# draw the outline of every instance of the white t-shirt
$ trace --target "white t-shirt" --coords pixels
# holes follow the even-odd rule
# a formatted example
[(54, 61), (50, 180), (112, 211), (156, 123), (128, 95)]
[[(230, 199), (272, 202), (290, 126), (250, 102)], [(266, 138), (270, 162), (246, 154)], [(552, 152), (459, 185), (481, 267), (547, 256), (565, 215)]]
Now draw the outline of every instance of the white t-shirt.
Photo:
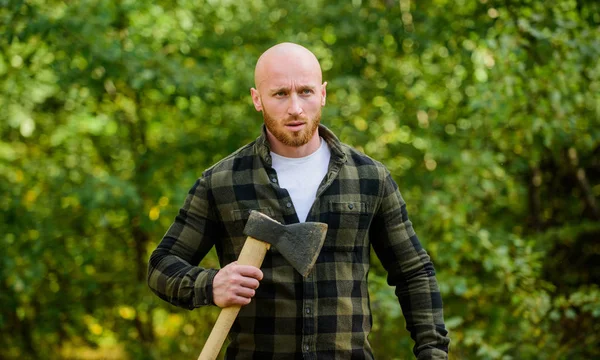
[(316, 197), (316, 193), (319, 186), (327, 171), (331, 154), (327, 143), (321, 137), (321, 144), (318, 150), (308, 156), (300, 158), (290, 158), (281, 156), (271, 152), (272, 161), (272, 165), (277, 173), (280, 187), (286, 189), (290, 195), (300, 222), (305, 222), (308, 214)]

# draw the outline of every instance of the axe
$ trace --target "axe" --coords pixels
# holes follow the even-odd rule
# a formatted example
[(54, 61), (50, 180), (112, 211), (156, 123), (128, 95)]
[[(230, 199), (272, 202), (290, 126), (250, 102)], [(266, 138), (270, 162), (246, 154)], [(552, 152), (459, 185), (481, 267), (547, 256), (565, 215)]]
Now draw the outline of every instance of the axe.
[[(306, 277), (314, 265), (324, 242), (328, 226), (324, 223), (309, 222), (284, 225), (257, 211), (252, 210), (243, 233), (248, 236), (238, 258), (238, 264), (255, 266), (259, 269), (268, 250), (273, 244), (289, 263), (301, 274)], [(199, 360), (214, 360), (218, 355), (226, 337), (242, 306), (230, 306), (222, 309), (198, 359)]]

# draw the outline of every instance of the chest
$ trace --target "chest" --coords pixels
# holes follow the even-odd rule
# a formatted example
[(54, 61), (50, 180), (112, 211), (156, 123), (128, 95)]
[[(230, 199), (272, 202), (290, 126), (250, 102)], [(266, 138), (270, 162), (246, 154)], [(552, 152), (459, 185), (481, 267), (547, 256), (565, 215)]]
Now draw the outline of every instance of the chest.
[[(357, 248), (368, 246), (368, 230), (380, 200), (381, 181), (376, 171), (367, 167), (361, 168), (344, 166), (336, 171), (331, 171), (325, 175), (319, 185), (314, 202), (306, 220), (328, 223), (328, 231), (323, 250), (352, 251)], [(213, 193), (219, 217), (223, 226), (223, 255), (230, 261), (237, 258), (245, 240), (243, 230), (251, 210), (257, 210), (284, 224), (298, 222), (292, 200), (289, 194), (279, 183), (278, 173), (273, 169), (263, 169), (242, 176), (233, 176), (228, 179), (220, 179), (219, 183), (229, 183), (230, 185), (217, 188)]]

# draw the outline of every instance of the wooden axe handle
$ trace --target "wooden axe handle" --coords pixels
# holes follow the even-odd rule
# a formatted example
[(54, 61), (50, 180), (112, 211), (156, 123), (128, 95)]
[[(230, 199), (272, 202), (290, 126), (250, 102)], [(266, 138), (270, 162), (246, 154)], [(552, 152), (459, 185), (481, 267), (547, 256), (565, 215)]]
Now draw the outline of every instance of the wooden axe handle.
[[(240, 306), (227, 307), (222, 309), (216, 322), (203, 348), (198, 360), (212, 360), (216, 359), (227, 336), (241, 308)], [(267, 251), (271, 245), (267, 243), (248, 236), (238, 259), (238, 264), (243, 265), (249, 265), (260, 268)]]

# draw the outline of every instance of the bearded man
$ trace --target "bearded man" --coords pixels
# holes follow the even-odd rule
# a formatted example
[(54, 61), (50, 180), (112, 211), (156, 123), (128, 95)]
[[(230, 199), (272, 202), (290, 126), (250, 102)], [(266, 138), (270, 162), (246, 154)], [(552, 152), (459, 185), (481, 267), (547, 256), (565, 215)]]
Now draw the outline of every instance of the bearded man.
[[(395, 288), (407, 325), (415, 344), (413, 351), (417, 359), (447, 359), (449, 341), (443, 318), (442, 301), (431, 260), (415, 234), (397, 185), (384, 165), (340, 142), (332, 132), (320, 123), (321, 109), (326, 104), (326, 87), (318, 60), (309, 50), (297, 44), (281, 43), (265, 51), (257, 62), (255, 70), (255, 87), (250, 90), (255, 109), (263, 114), (264, 123), (262, 135), (205, 171), (190, 190), (179, 214), (151, 256), (149, 264), (148, 285), (159, 297), (175, 305), (190, 309), (213, 305), (224, 307), (239, 305), (243, 306), (230, 332), (226, 359), (374, 359), (368, 338), (372, 323), (367, 281), (371, 245), (388, 273), (388, 283)], [(245, 241), (243, 230), (251, 210), (257, 210), (284, 224), (310, 221), (327, 223), (329, 228), (323, 247), (310, 274), (304, 278), (274, 248), (267, 253), (261, 269), (237, 264), (236, 260)], [(214, 245), (222, 268), (217, 270), (197, 266)]]

